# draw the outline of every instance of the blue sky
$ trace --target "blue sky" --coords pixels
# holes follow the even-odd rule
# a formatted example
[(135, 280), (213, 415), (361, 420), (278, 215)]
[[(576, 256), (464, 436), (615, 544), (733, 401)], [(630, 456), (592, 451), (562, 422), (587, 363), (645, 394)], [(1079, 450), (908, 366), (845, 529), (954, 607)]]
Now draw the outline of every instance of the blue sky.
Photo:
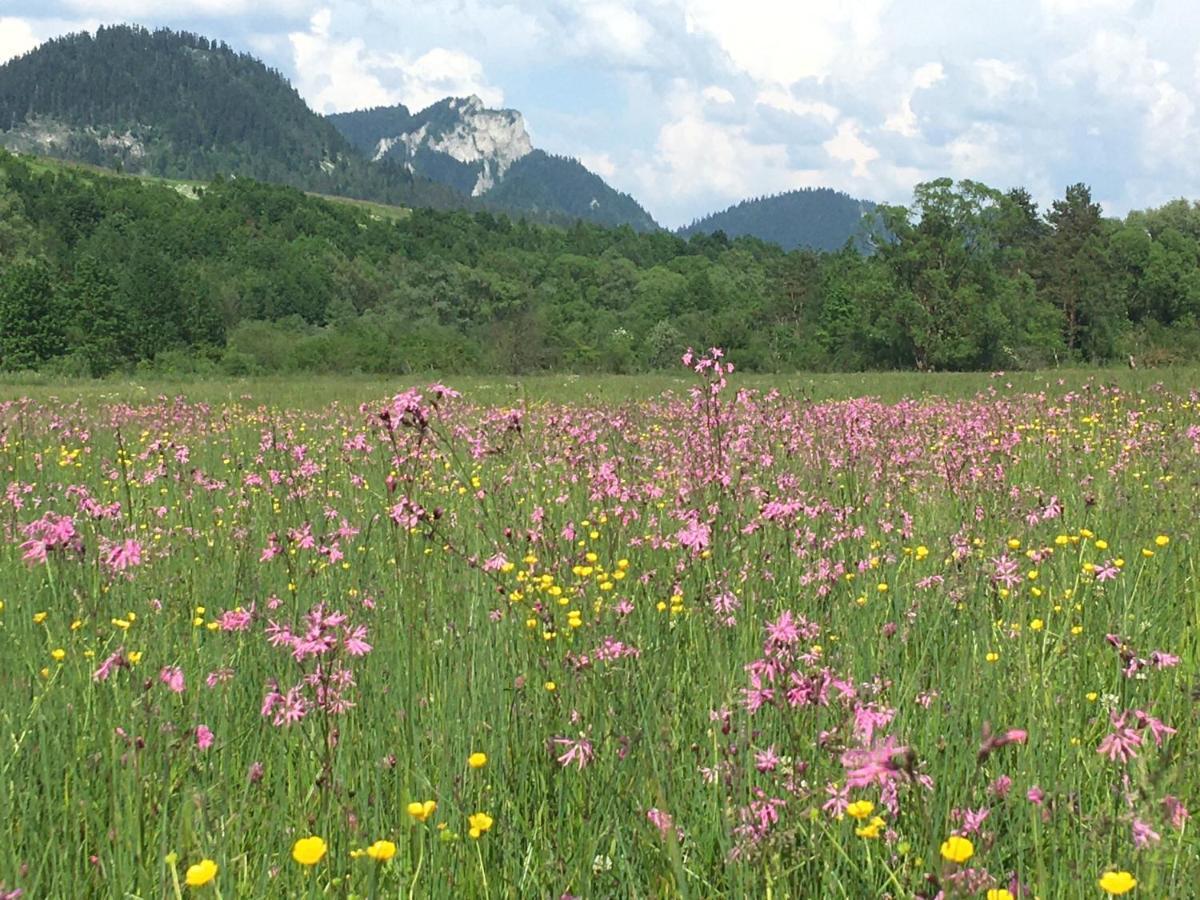
[(317, 111), (326, 112), (397, 102), (418, 108), (444, 96), (476, 93), (489, 103), (520, 109), (538, 147), (578, 157), (615, 186), (636, 196), (661, 223), (674, 226), (747, 197), (805, 186), (830, 186), (867, 199), (906, 203), (916, 182), (945, 175), (981, 180), (998, 187), (1025, 186), (1044, 204), (1061, 195), (1067, 183), (1086, 181), (1111, 215), (1200, 192), (1200, 4), (1193, 0), (860, 0), (448, 0), (0, 0), (0, 61), (64, 32), (118, 21), (186, 28), (252, 52), (283, 72)]

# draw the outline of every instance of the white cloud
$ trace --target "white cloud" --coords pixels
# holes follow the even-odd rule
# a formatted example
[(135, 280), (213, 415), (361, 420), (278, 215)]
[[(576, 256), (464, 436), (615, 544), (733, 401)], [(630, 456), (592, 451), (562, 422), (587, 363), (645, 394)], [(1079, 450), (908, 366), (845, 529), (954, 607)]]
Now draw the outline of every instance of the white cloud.
[(791, 164), (788, 147), (782, 143), (764, 143), (753, 140), (748, 125), (710, 119), (706, 116), (703, 94), (684, 82), (678, 80), (672, 87), (670, 105), (675, 115), (659, 129), (652, 155), (640, 159), (631, 169), (632, 183), (627, 187), (668, 223), (680, 223), (690, 219), (687, 209), (695, 210), (697, 199), (710, 198), (715, 205), (726, 205), (752, 195), (770, 193), (819, 184), (820, 172), (796, 168)]
[(182, 15), (209, 18), (219, 18), (251, 14), (273, 13), (293, 17), (301, 17), (308, 14), (315, 5), (315, 0), (63, 0), (62, 5), (70, 10), (107, 20), (149, 19), (144, 23), (151, 28), (167, 17), (174, 18)]
[(69, 33), (84, 32), (94, 32), (100, 23), (94, 19), (69, 19), (53, 17), (8, 17), (0, 16), (0, 64), (10, 59), (23, 54), (51, 38)]
[(402, 103), (416, 111), (448, 96), (478, 95), (488, 105), (503, 104), (503, 92), (487, 83), (481, 62), (462, 51), (436, 47), (413, 59), (397, 54), (381, 54), (369, 52), (362, 38), (339, 39), (330, 32), (334, 16), (328, 7), (313, 13), (308, 31), (289, 33), (295, 72), (294, 84), (314, 109), (323, 113)]
[(944, 68), (940, 62), (931, 62), (918, 67), (911, 76), (908, 88), (902, 98), (898, 109), (887, 118), (883, 126), (884, 130), (893, 131), (906, 137), (915, 137), (920, 133), (917, 116), (912, 107), (912, 101), (916, 91), (928, 89), (945, 78)]
[(1003, 99), (1020, 86), (1033, 85), (1033, 81), (1021, 65), (1013, 62), (992, 58), (976, 59), (973, 64), (974, 74), (989, 100)]
[(702, 93), (704, 99), (712, 103), (724, 105), (725, 104), (731, 104), (735, 102), (735, 96), (728, 89), (718, 86), (707, 86)]
[(946, 146), (950, 161), (951, 173), (957, 177), (984, 180), (998, 169), (1005, 159), (1000, 149), (1000, 136), (996, 127), (989, 124), (975, 123), (966, 131), (953, 138)]
[(1200, 129), (1194, 119), (1195, 105), (1190, 97), (1170, 80), (1171, 68), (1167, 62), (1151, 55), (1148, 43), (1144, 38), (1110, 31), (1099, 31), (1087, 45), (1058, 64), (1054, 71), (1060, 80), (1071, 85), (1092, 85), (1106, 101), (1107, 110), (1123, 113), (1125, 127), (1140, 120), (1141, 128), (1136, 130), (1140, 140), (1143, 167), (1154, 169), (1167, 162), (1195, 175), (1200, 175), (1200, 166), (1194, 153), (1195, 144), (1200, 138)]
[(21, 55), (37, 46), (40, 42), (29, 23), (23, 19), (8, 17), (0, 17), (0, 63)]
[(837, 161), (852, 163), (852, 176), (856, 178), (866, 178), (869, 174), (868, 165), (880, 157), (879, 151), (862, 139), (859, 124), (851, 119), (846, 119), (839, 124), (836, 134), (822, 145), (829, 157)]
[(577, 154), (577, 158), (584, 166), (607, 180), (617, 174), (617, 165), (608, 153), (600, 152), (581, 152)]
[(636, 61), (645, 61), (650, 43), (654, 33), (653, 28), (637, 11), (621, 3), (608, 0), (599, 2), (580, 3), (577, 8), (579, 19), (575, 32), (575, 51)]
[(808, 2), (780, 3), (775, 0), (680, 0), (688, 32), (705, 34), (715, 40), (734, 66), (757, 80), (786, 85), (808, 78), (824, 79), (835, 70), (848, 71), (873, 59), (882, 34), (881, 19), (891, 0), (860, 0), (854, 3), (844, 3), (839, 0), (812, 0)]
[(1125, 13), (1134, 7), (1136, 0), (1040, 0), (1043, 11), (1055, 16), (1069, 16), (1086, 15), (1093, 16), (1099, 14)]
[(838, 111), (836, 107), (822, 101), (798, 99), (789, 92), (778, 88), (772, 88), (758, 92), (754, 103), (802, 117), (814, 117), (830, 123), (834, 122), (838, 116)]

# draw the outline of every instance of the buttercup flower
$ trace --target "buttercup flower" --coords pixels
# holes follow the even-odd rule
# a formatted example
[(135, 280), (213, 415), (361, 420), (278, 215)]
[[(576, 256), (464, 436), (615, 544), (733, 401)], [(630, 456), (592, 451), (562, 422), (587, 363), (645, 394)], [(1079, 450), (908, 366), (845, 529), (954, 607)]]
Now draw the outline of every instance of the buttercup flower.
[(219, 867), (215, 861), (206, 858), (188, 868), (185, 874), (185, 883), (191, 887), (202, 887), (213, 881), (218, 873)]
[(865, 820), (874, 810), (874, 803), (868, 800), (861, 800), (850, 803), (846, 808), (846, 814), (857, 820)]
[(437, 807), (436, 801), (429, 800), (427, 801), (416, 801), (410, 802), (407, 806), (407, 814), (418, 822), (425, 822), (433, 813)]
[(487, 764), (488, 758), (486, 754), (482, 752), (473, 752), (468, 758), (468, 765), (473, 769), (478, 769), (483, 767)]
[(320, 862), (327, 852), (327, 843), (319, 836), (310, 836), (296, 840), (292, 850), (292, 857), (298, 863), (305, 866), (313, 866)]
[(391, 859), (396, 853), (396, 844), (387, 840), (378, 840), (369, 846), (366, 850), (366, 855), (377, 862), (385, 862)]
[(469, 816), (469, 836), (473, 839), (479, 839), (482, 834), (490, 830), (494, 821), (492, 817), (483, 812), (478, 812)]
[(942, 857), (948, 861), (958, 864), (968, 861), (974, 854), (974, 848), (972, 842), (967, 838), (953, 834), (941, 845), (940, 850)]
[(1136, 887), (1138, 881), (1127, 871), (1110, 871), (1101, 876), (1098, 882), (1100, 888), (1109, 895), (1121, 895), (1127, 893)]

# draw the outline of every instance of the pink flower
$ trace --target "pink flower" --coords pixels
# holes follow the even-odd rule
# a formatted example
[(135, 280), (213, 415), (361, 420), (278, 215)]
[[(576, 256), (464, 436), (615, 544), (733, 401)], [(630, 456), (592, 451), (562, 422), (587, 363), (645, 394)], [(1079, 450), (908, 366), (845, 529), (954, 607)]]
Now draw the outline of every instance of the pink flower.
[(552, 739), (553, 744), (564, 750), (555, 760), (564, 768), (574, 763), (580, 771), (593, 759), (594, 752), (592, 743), (587, 739), (585, 735), (581, 734), (578, 739), (566, 737), (557, 737)]
[(128, 663), (123, 656), (123, 647), (119, 647), (115, 652), (105, 659), (92, 675), (92, 680), (98, 682), (107, 681), (111, 674), (114, 668), (128, 667)]
[(766, 749), (755, 753), (755, 765), (757, 770), (764, 773), (774, 771), (780, 763), (781, 759), (777, 754), (773, 744)]
[(252, 620), (254, 611), (253, 604), (249, 610), (239, 608), (223, 612), (217, 619), (220, 630), (227, 632), (240, 632), (248, 630)]
[(1110, 715), (1113, 731), (1102, 739), (1097, 748), (1099, 754), (1107, 756), (1110, 760), (1125, 763), (1136, 757), (1138, 748), (1143, 745), (1143, 737), (1133, 728), (1126, 725), (1127, 714), (1123, 713), (1119, 715), (1114, 711)]
[(195, 736), (196, 744), (199, 750), (204, 751), (209, 749), (212, 745), (214, 741), (214, 736), (211, 730), (205, 725), (202, 724), (196, 727)]
[(183, 693), (186, 687), (184, 675), (181, 669), (177, 666), (167, 666), (160, 671), (159, 678), (160, 682), (165, 684), (169, 690), (178, 694)]
[(1161, 801), (1164, 813), (1170, 821), (1172, 827), (1177, 831), (1181, 831), (1190, 816), (1186, 806), (1177, 798), (1168, 794)]
[(667, 813), (656, 808), (649, 808), (646, 814), (648, 820), (653, 826), (657, 828), (663, 840), (668, 840), (673, 830), (676, 834), (677, 839), (682, 840), (683, 834), (682, 829), (676, 827), (671, 816)]
[(142, 546), (137, 540), (127, 539), (125, 541), (107, 546), (103, 550), (102, 562), (105, 567), (114, 572), (122, 572), (129, 568), (139, 566), (142, 560)]
[(1153, 830), (1149, 824), (1135, 817), (1131, 826), (1131, 834), (1134, 845), (1136, 849), (1144, 849), (1152, 844), (1161, 841), (1161, 836)]
[(676, 533), (676, 537), (680, 544), (698, 554), (709, 546), (711, 539), (711, 529), (709, 525), (700, 521), (698, 517), (693, 516), (684, 527)]
[(367, 626), (357, 626), (351, 629), (343, 628), (343, 645), (347, 653), (353, 656), (361, 656), (371, 652), (372, 646), (365, 639), (367, 635)]

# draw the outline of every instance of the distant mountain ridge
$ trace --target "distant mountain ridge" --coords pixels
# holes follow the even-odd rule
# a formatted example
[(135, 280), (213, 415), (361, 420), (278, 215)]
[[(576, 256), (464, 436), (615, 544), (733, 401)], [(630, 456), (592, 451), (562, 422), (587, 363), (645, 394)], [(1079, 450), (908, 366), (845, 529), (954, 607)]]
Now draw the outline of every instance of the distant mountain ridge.
[[(565, 225), (578, 220), (651, 232), (661, 227), (633, 197), (615, 189), (572, 157), (550, 154), (535, 147), (519, 110), (487, 108), (477, 96), (445, 98), (416, 113), (401, 105), (322, 116), (314, 112), (279, 72), (227, 45), (192, 33), (121, 25), (56, 38), (0, 66), (0, 148), (177, 179), (208, 181), (219, 174), (246, 176), (318, 193), (404, 206), (491, 211)], [(730, 237), (749, 235), (784, 247), (832, 250), (861, 237), (863, 219), (875, 206), (830, 189), (813, 189), (747, 200), (678, 230), (681, 236), (722, 231)]]
[(534, 148), (521, 113), (511, 109), (487, 109), (477, 95), (462, 98), (446, 98), (414, 114), (402, 105), (329, 115), (329, 119), (355, 147), (375, 161), (399, 161), (413, 174), (449, 185), (459, 191), (481, 199), (486, 207), (527, 215), (586, 219), (604, 225), (630, 225), (641, 232), (659, 228), (651, 215), (630, 196), (616, 190), (573, 158), (553, 155)]
[(371, 166), (328, 121), (314, 113), (281, 75), (253, 57), (195, 34), (115, 25), (58, 38), (0, 66), (0, 145), (12, 149), (167, 177), (208, 180), (219, 173), (242, 175), (319, 192), (400, 204), (445, 207), (462, 205), (461, 199), (438, 183), (417, 178), (399, 165)]
[(326, 118), (312, 111), (283, 76), (254, 57), (195, 34), (122, 25), (60, 37), (0, 66), (0, 147), (140, 173), (180, 179), (208, 180), (219, 174), (241, 175), (325, 194), (418, 207), (488, 209), (563, 224), (578, 218), (608, 225), (628, 224), (642, 231), (659, 228), (652, 218), (631, 198), (616, 191), (573, 160), (541, 156), (496, 193), (492, 192), (518, 163), (536, 153), (519, 111), (489, 109), (476, 97), (445, 99), (414, 115), (402, 106)]
[(721, 231), (731, 238), (748, 235), (779, 245), (788, 251), (800, 248), (827, 251), (839, 250), (849, 240), (860, 242), (865, 238), (865, 228), (875, 207), (874, 203), (853, 198), (841, 192), (826, 188), (807, 188), (765, 197), (744, 200), (722, 211), (710, 214), (677, 231), (683, 237)]

